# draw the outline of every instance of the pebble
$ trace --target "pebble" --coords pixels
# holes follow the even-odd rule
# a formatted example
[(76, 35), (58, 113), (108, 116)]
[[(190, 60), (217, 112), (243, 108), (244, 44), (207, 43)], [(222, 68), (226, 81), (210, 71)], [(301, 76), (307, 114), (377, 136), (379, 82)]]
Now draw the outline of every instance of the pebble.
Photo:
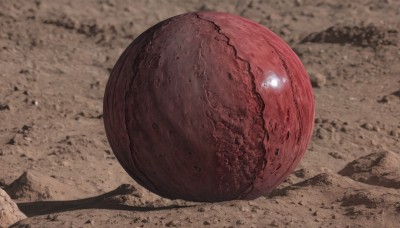
[(318, 215), (317, 211), (313, 211), (315, 212), (311, 215), (316, 216)]
[(326, 82), (326, 77), (323, 75), (319, 73), (315, 72), (310, 72), (309, 75), (310, 80), (313, 87), (321, 88), (321, 87), (325, 86)]
[(388, 103), (390, 100), (388, 96), (383, 96), (379, 101), (378, 99), (378, 103)]
[(328, 131), (323, 128), (319, 128), (318, 130), (317, 128), (316, 136), (320, 139), (327, 139), (328, 137)]
[(7, 144), (14, 145), (18, 144), (18, 138), (17, 140), (18, 136), (17, 138), (18, 135), (16, 135), (8, 141)]
[(395, 137), (399, 136), (399, 132), (395, 131), (396, 130), (391, 130), (390, 132), (389, 130), (389, 135), (392, 136), (397, 136)]
[(343, 159), (343, 156), (336, 152), (329, 152), (328, 154), (332, 157), (336, 159)]
[(173, 227), (180, 226), (181, 225), (180, 221), (176, 220), (173, 220), (167, 223), (166, 224), (167, 227)]
[(371, 123), (365, 123), (361, 125), (361, 127), (367, 130), (372, 131), (373, 131), (374, 127)]
[(248, 212), (251, 210), (249, 208), (244, 206), (240, 206), (239, 209), (241, 212)]
[(270, 226), (277, 227), (279, 226), (278, 222), (275, 220), (273, 220), (270, 225)]
[(94, 226), (94, 220), (88, 220), (84, 223), (87, 224), (89, 224), (93, 226)]
[(6, 110), (10, 110), (10, 106), (7, 104), (0, 104), (0, 111)]

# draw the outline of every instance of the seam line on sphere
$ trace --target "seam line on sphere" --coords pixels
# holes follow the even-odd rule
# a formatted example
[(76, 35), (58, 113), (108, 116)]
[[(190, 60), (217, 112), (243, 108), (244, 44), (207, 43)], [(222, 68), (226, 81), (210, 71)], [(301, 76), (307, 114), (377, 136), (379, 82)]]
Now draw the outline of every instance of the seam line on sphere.
[(248, 72), (251, 77), (252, 87), (253, 92), (257, 98), (261, 110), (259, 115), (262, 121), (263, 137), (261, 141), (263, 153), (263, 159), (259, 162), (262, 164), (257, 164), (257, 167), (260, 167), (254, 176), (253, 175), (252, 181), (249, 187), (238, 195), (239, 198), (245, 198), (254, 188), (254, 183), (257, 178), (262, 171), (265, 170), (268, 161), (266, 157), (267, 153), (264, 142), (268, 132), (265, 126), (264, 112), (265, 108), (265, 103), (262, 98), (256, 87), (255, 78), (254, 74), (252, 72), (250, 63), (246, 60), (238, 56), (237, 50), (235, 46), (230, 43), (230, 38), (220, 30), (222, 28), (213, 21), (206, 19), (202, 17), (197, 13), (195, 13), (197, 17), (201, 20), (207, 21), (212, 24), (217, 32), (222, 35), (227, 39), (226, 44), (232, 48), (235, 58), (245, 63)]
[[(204, 90), (204, 96), (207, 103), (211, 108), (213, 108), (212, 104), (210, 101), (208, 94), (209, 90), (206, 87), (208, 83), (206, 77), (207, 79), (206, 72), (207, 64), (205, 60), (205, 58), (203, 54), (203, 43), (202, 41), (200, 45), (199, 56), (199, 63), (201, 58), (202, 59), (204, 68), (202, 72), (203, 75), (205, 79), (203, 84), (202, 87)], [(209, 114), (208, 109), (205, 114), (207, 119), (210, 121), (213, 128), (212, 135), (213, 140), (216, 142), (217, 142), (217, 137), (215, 136), (216, 128), (214, 120), (211, 118), (211, 114)], [(223, 186), (219, 185), (219, 194), (223, 193), (222, 192), (222, 187)], [(220, 149), (220, 146), (218, 146), (217, 150), (217, 154)]]
[[(128, 88), (126, 89), (125, 94), (124, 100), (125, 104), (125, 126), (128, 136), (130, 152), (132, 160), (136, 168), (141, 175), (146, 181), (147, 179), (147, 183), (151, 185), (153, 191), (158, 194), (161, 194), (161, 192), (151, 180), (145, 173), (145, 172), (141, 170), (136, 161), (134, 154), (132, 150), (133, 146), (133, 141), (130, 134), (129, 133), (128, 125), (129, 125), (127, 116), (128, 114), (127, 105), (127, 101), (130, 94), (130, 91), (132, 91), (134, 81), (137, 75), (134, 68), (136, 67), (138, 68), (142, 59), (141, 60), (142, 52), (143, 54), (148, 47), (150, 43), (150, 46), (155, 36), (156, 32), (155, 30), (151, 36), (151, 40), (149, 41), (141, 47), (139, 53), (138, 51), (138, 55), (134, 58), (131, 68), (133, 75), (129, 81), (127, 85)], [(169, 21), (164, 25), (160, 25), (160, 29), (170, 23), (170, 21)]]
[(269, 46), (271, 46), (277, 54), (282, 65), (289, 79), (290, 85), (292, 92), (292, 96), (294, 104), (295, 104), (297, 121), (298, 121), (299, 125), (299, 133), (297, 139), (299, 141), (303, 131), (302, 123), (300, 117), (300, 109), (299, 109), (297, 100), (295, 94), (295, 88), (294, 90), (292, 75), (283, 56), (282, 55), (278, 50), (278, 49), (273, 46), (268, 39), (266, 39)]

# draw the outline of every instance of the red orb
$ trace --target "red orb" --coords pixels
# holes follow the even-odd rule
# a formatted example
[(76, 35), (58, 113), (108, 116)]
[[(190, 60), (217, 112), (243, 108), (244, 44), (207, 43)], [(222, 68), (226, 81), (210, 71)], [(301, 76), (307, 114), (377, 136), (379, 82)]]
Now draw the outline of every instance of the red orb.
[(213, 202), (237, 199), (251, 199), (269, 193), (291, 173), (303, 156), (312, 135), (314, 112), (314, 99), (309, 79), (302, 64), (296, 55), (286, 43), (271, 31), (256, 23), (238, 16), (214, 12), (199, 12), (180, 15), (163, 21), (144, 32), (127, 48), (115, 65), (106, 88), (104, 102), (104, 119), (107, 136), (114, 153), (123, 167), (137, 182), (151, 191), (164, 197)]

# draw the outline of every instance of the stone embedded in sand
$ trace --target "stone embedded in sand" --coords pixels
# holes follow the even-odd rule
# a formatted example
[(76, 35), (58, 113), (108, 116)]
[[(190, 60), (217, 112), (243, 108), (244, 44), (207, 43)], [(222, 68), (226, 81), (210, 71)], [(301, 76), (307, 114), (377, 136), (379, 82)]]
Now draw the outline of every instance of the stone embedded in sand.
[(12, 183), (3, 189), (9, 194), (12, 199), (18, 199), (18, 201), (35, 201), (58, 200), (64, 200), (78, 198), (79, 194), (72, 187), (65, 184), (53, 178), (39, 173), (34, 171), (25, 172), (17, 179)]
[(309, 79), (300, 60), (285, 42), (265, 27), (246, 19), (229, 14), (212, 12), (199, 12), (177, 16), (159, 23), (142, 34), (127, 48), (114, 67), (106, 89), (104, 103), (104, 121), (109, 142), (117, 158), (124, 168), (136, 181), (150, 190), (162, 196), (197, 201), (219, 201), (237, 199), (251, 199), (270, 192), (290, 174), (303, 156), (312, 134), (314, 111), (314, 101)]
[(353, 179), (367, 184), (399, 189), (400, 189), (400, 156), (392, 152), (384, 151), (386, 152), (379, 152), (370, 154), (359, 158), (350, 163), (338, 173), (344, 176), (347, 176)]
[(26, 217), (19, 209), (15, 202), (13, 202), (6, 192), (4, 190), (0, 189), (0, 227), (8, 227), (13, 224), (21, 220), (26, 218)]
[(311, 71), (310, 73), (309, 71), (309, 75), (310, 81), (312, 86), (315, 87), (321, 88), (321, 87), (325, 86), (326, 82), (326, 77), (322, 74), (317, 72)]

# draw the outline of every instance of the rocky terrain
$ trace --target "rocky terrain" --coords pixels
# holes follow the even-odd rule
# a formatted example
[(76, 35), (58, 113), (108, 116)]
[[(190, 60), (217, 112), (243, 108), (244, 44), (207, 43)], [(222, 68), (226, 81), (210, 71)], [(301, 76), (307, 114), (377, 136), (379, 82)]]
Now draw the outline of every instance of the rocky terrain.
[[(367, 227), (397, 227), (400, 222), (400, 100), (400, 2), (393, 0), (364, 0), (346, 1), (277, 0), (265, 1), (245, 0), (199, 1), (115, 0), (59, 1), (43, 0), (0, 0), (0, 215), (0, 227), (126, 227)], [(102, 116), (103, 93), (110, 72), (118, 57), (131, 41), (147, 28), (163, 19), (182, 13), (201, 10), (213, 10), (232, 13), (251, 19), (269, 28), (288, 42), (303, 62), (309, 74), (316, 100), (316, 111), (314, 135), (305, 156), (294, 173), (270, 195), (250, 201), (233, 201), (210, 204), (195, 203), (161, 198), (143, 189), (128, 176), (116, 160), (105, 137)]]

